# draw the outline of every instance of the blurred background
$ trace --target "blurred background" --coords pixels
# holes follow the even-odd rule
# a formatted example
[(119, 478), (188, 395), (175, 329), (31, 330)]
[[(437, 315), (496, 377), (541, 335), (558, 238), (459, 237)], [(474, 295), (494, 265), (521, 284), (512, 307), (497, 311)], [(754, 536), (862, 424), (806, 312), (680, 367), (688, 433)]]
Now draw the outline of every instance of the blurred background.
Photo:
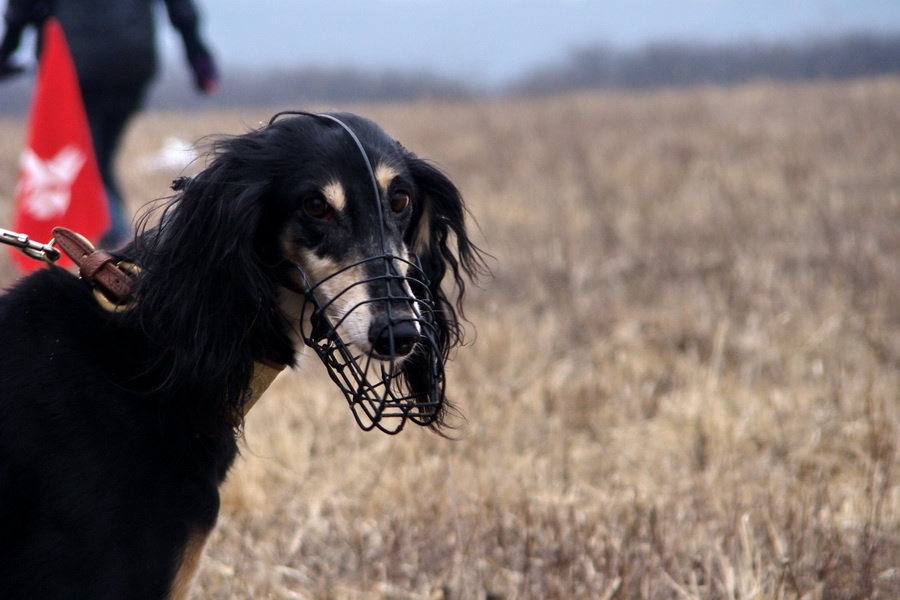
[[(171, 28), (158, 28), (166, 67), (150, 101), (153, 107), (185, 108), (241, 106), (303, 101), (405, 100), (430, 97), (471, 97), (516, 93), (547, 93), (597, 87), (642, 88), (703, 83), (731, 83), (769, 77), (784, 80), (838, 79), (900, 70), (900, 3), (893, 0), (571, 0), (262, 0), (250, 3), (239, 0), (197, 0), (203, 19), (202, 28), (223, 70), (223, 90), (211, 102), (192, 93), (182, 64), (180, 43)], [(29, 85), (22, 80), (0, 88), (0, 112), (21, 111), (27, 105)], [(24, 43), (21, 56), (31, 59)]]

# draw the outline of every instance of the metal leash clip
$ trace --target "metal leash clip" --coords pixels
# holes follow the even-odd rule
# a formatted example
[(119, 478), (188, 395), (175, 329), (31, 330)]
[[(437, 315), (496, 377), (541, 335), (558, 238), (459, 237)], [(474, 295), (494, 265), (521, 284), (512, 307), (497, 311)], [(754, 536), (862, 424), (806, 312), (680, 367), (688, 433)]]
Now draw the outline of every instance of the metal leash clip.
[(49, 263), (56, 262), (60, 257), (60, 251), (54, 247), (55, 240), (51, 240), (48, 244), (44, 244), (30, 240), (27, 235), (0, 228), (0, 243), (6, 244), (18, 249), (27, 256), (34, 259)]

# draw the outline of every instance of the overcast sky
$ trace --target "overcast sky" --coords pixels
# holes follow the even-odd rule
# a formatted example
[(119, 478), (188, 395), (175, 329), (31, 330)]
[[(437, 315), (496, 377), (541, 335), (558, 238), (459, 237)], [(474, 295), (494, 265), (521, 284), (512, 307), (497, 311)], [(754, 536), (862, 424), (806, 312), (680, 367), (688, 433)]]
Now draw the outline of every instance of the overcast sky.
[[(851, 31), (900, 32), (900, 0), (197, 0), (205, 19), (203, 28), (223, 66), (264, 67), (306, 65), (372, 68), (421, 69), (492, 84), (518, 75), (532, 67), (562, 60), (573, 47), (602, 43), (622, 49), (657, 40), (684, 40), (717, 42), (737, 40), (763, 41), (801, 39)], [(171, 38), (166, 52), (173, 54)]]

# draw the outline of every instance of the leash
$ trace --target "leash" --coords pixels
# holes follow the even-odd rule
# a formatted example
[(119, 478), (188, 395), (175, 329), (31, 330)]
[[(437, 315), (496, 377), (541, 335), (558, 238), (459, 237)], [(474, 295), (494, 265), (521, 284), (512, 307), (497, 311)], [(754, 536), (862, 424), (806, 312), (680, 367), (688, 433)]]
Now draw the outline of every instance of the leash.
[(0, 228), (0, 242), (18, 249), (30, 258), (51, 264), (61, 259), (60, 249), (73, 261), (79, 270), (79, 277), (88, 283), (102, 307), (112, 312), (119, 312), (129, 309), (132, 305), (133, 276), (139, 272), (139, 267), (127, 261), (121, 261), (105, 250), (95, 248), (89, 240), (80, 234), (63, 227), (57, 227), (52, 230), (54, 236), (48, 243), (44, 244), (31, 240), (27, 235)]
[(27, 256), (34, 259), (49, 263), (56, 262), (60, 257), (60, 253), (53, 245), (52, 239), (49, 244), (43, 244), (30, 240), (27, 235), (0, 228), (0, 242), (18, 249)]

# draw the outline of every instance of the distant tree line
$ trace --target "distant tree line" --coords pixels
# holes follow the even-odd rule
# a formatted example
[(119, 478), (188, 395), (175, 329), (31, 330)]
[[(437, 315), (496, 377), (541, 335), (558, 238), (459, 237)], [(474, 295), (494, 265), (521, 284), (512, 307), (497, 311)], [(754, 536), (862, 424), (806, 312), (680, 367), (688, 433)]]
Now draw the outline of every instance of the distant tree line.
[(643, 89), (664, 86), (684, 86), (702, 84), (733, 84), (761, 79), (784, 81), (835, 80), (900, 73), (900, 35), (882, 36), (859, 34), (834, 39), (812, 40), (801, 43), (706, 45), (677, 42), (652, 44), (638, 50), (626, 52), (617, 51), (601, 45), (582, 48), (575, 51), (561, 64), (537, 69), (509, 85), (509, 91), (522, 94), (547, 93), (578, 89), (607, 88)]
[[(340, 103), (360, 101), (399, 101), (429, 98), (442, 98), (447, 99), (471, 97), (474, 93), (467, 85), (451, 78), (443, 78), (426, 73), (407, 73), (396, 71), (366, 71), (349, 68), (341, 69), (306, 68), (269, 70), (223, 69), (221, 90), (215, 95), (202, 97), (195, 93), (187, 73), (180, 63), (167, 66), (149, 94), (148, 104), (153, 108), (179, 110), (257, 106), (278, 107), (297, 107), (315, 103)], [(27, 110), (33, 86), (33, 77), (19, 77), (14, 80), (0, 83), (0, 114), (22, 114)]]
[(202, 98), (193, 93), (186, 74), (173, 68), (167, 70), (167, 76), (156, 86), (151, 97), (151, 104), (158, 108), (200, 108), (212, 105), (220, 107), (264, 106), (297, 106), (313, 103), (341, 103), (359, 101), (405, 101), (426, 98), (460, 98), (472, 96), (471, 90), (464, 84), (452, 78), (444, 78), (427, 73), (388, 71), (373, 72), (349, 68), (330, 69), (311, 67), (305, 68), (274, 70), (226, 70), (223, 74), (222, 90), (214, 96)]
[[(485, 89), (462, 80), (422, 72), (368, 71), (353, 68), (329, 69), (312, 67), (276, 70), (224, 70), (222, 92), (211, 98), (197, 98), (180, 65), (168, 65), (150, 97), (151, 107), (169, 109), (196, 109), (213, 107), (266, 106), (301, 106), (313, 103), (338, 103), (362, 101), (399, 101), (429, 98), (453, 99), (506, 94), (526, 95), (560, 93), (572, 90), (608, 88), (645, 89), (663, 86), (685, 86), (703, 84), (733, 84), (760, 79), (784, 81), (835, 80), (900, 73), (900, 35), (857, 34), (848, 36), (792, 43), (754, 43), (711, 45), (684, 42), (656, 43), (636, 50), (624, 51), (600, 45), (579, 48), (559, 63), (536, 68), (505, 84)], [(0, 83), (0, 114), (20, 114), (26, 110), (31, 92), (32, 79), (22, 77), (15, 81)]]

